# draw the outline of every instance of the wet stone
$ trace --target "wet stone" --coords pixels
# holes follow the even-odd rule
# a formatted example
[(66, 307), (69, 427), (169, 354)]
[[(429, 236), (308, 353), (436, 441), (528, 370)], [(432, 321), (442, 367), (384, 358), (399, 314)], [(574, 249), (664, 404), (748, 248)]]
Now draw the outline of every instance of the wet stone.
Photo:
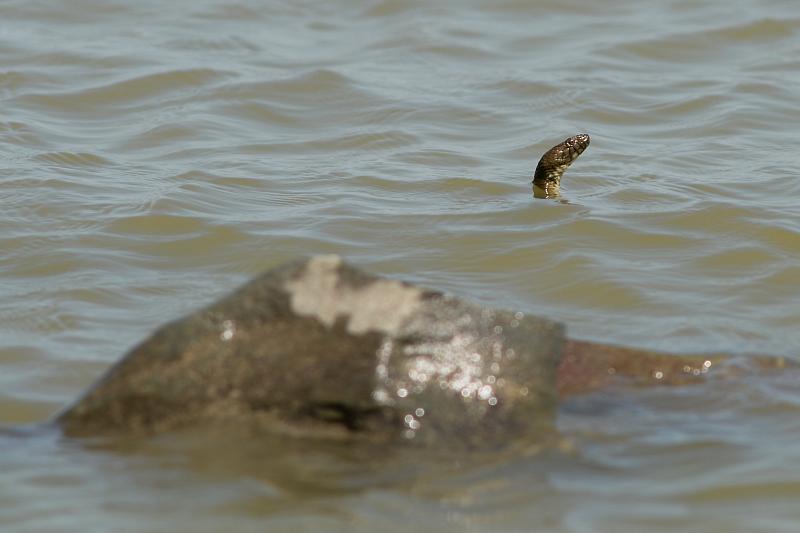
[(555, 322), (523, 314), (478, 306), (453, 296), (365, 273), (334, 256), (320, 256), (287, 264), (267, 272), (208, 307), (162, 327), (118, 362), (74, 405), (56, 419), (67, 434), (82, 435), (116, 432), (155, 433), (192, 425), (231, 424), (251, 426), (265, 431), (315, 438), (358, 438), (419, 443), (458, 443), (468, 447), (492, 446), (512, 442), (536, 442), (551, 434), (556, 406), (556, 370), (564, 341), (564, 328)]

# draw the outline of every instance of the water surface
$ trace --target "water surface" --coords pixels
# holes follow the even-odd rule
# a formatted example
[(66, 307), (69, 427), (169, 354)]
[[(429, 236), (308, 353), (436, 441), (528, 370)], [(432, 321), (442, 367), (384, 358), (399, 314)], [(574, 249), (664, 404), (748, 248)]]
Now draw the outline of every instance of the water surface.
[[(566, 322), (572, 337), (678, 352), (768, 353), (800, 358), (800, 135), (800, 8), (787, 0), (642, 3), (624, 0), (597, 3), (356, 1), (111, 3), (85, 0), (68, 2), (7, 1), (0, 8), (0, 420), (7, 425), (42, 422), (73, 400), (119, 356), (159, 324), (202, 306), (262, 270), (299, 255), (337, 253), (370, 270), (446, 290), (483, 303), (533, 312)], [(791, 377), (747, 377), (676, 389), (608, 391), (565, 403), (558, 424), (572, 451), (425, 462), (410, 476), (395, 457), (365, 469), (363, 458), (346, 450), (207, 440), (203, 446), (185, 446), (191, 436), (114, 444), (111, 451), (46, 435), (0, 438), (0, 526), (4, 531), (435, 530), (672, 531), (677, 529), (794, 531), (800, 518), (799, 395)], [(538, 157), (552, 145), (577, 132), (589, 132), (593, 144), (565, 175), (561, 200), (534, 200), (529, 183)]]

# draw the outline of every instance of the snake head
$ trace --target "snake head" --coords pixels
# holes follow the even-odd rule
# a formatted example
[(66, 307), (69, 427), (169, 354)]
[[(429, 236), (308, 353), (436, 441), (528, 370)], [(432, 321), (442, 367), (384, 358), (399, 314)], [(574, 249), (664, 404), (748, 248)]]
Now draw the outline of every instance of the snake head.
[(536, 168), (533, 181), (534, 185), (546, 190), (557, 189), (560, 183), (561, 177), (573, 161), (578, 158), (590, 144), (590, 137), (586, 134), (579, 134), (569, 138), (548, 150), (541, 158)]

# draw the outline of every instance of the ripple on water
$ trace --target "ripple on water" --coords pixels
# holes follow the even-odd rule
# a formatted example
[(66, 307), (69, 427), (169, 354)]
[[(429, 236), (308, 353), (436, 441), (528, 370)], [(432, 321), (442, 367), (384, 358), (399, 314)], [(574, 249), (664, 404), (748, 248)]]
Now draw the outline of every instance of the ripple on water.
[(177, 92), (185, 91), (198, 92), (198, 87), (223, 80), (228, 76), (225, 72), (211, 69), (194, 69), (190, 70), (175, 70), (147, 74), (68, 92), (54, 92), (30, 94), (18, 99), (22, 103), (28, 103), (37, 108), (45, 108), (54, 113), (75, 113), (101, 111), (112, 107), (116, 111), (123, 111), (127, 108), (134, 107), (156, 98), (164, 98)]
[(113, 164), (108, 160), (96, 154), (81, 152), (50, 152), (39, 154), (36, 158), (44, 163), (63, 168), (99, 167), (106, 166)]

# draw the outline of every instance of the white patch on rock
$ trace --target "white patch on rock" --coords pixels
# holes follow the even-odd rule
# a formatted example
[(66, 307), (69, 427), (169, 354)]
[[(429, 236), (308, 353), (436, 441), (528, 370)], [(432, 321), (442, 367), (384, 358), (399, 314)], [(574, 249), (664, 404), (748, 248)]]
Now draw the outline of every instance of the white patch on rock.
[(342, 281), (337, 272), (343, 261), (336, 255), (315, 256), (309, 260), (301, 277), (285, 284), (285, 289), (290, 293), (292, 310), (299, 315), (314, 316), (327, 326), (332, 326), (340, 315), (348, 316), (347, 331), (353, 334), (362, 334), (372, 329), (391, 335), (397, 334), (404, 321), (420, 308), (422, 290), (391, 280), (377, 279), (373, 283), (357, 288)]

